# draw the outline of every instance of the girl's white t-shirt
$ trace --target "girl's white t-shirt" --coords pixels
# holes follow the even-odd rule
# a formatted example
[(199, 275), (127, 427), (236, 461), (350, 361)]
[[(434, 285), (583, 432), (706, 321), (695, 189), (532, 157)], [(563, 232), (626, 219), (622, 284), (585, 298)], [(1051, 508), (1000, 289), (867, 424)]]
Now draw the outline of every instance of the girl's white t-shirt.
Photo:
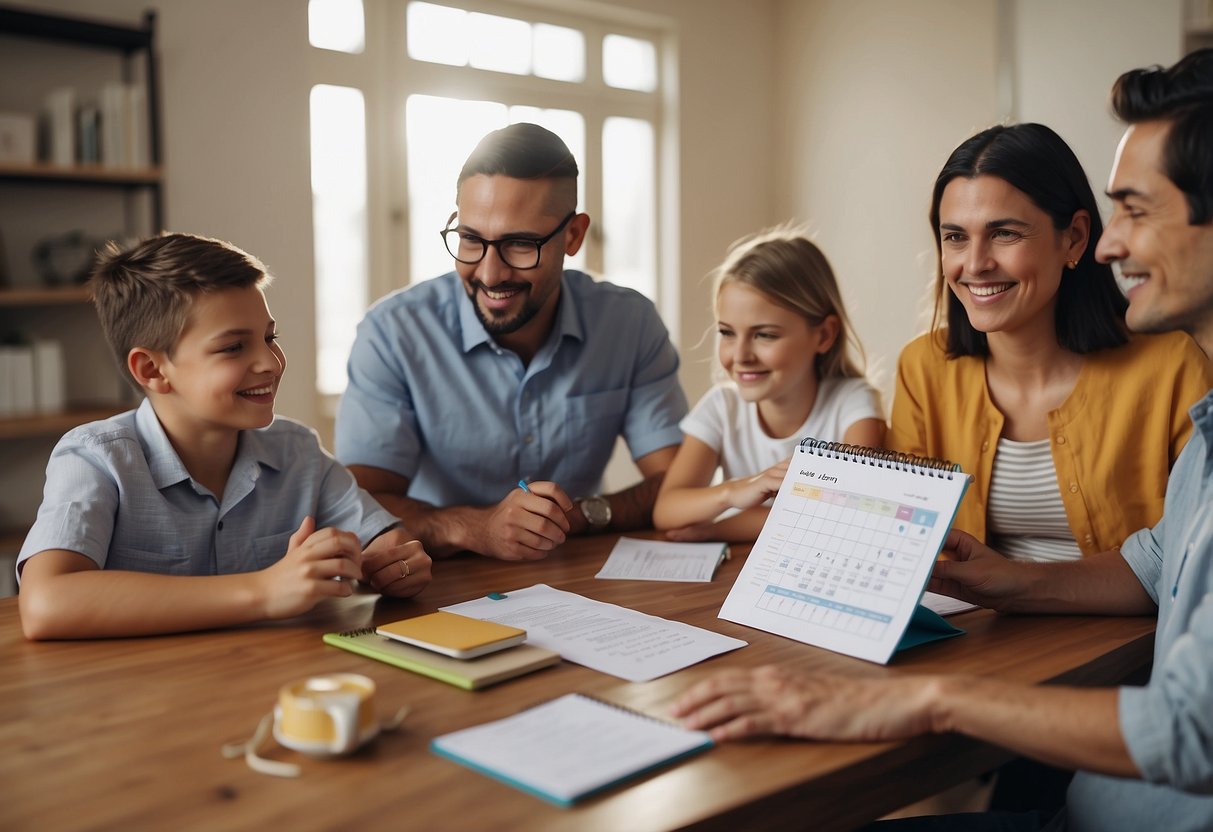
[(865, 419), (884, 419), (878, 392), (863, 378), (831, 378), (820, 380), (816, 401), (805, 423), (791, 437), (771, 438), (762, 428), (756, 403), (743, 400), (732, 382), (715, 385), (679, 424), (684, 434), (695, 437), (717, 451), (725, 480), (754, 475), (790, 457), (800, 440), (807, 436), (826, 441), (841, 441), (846, 429), (856, 422)]

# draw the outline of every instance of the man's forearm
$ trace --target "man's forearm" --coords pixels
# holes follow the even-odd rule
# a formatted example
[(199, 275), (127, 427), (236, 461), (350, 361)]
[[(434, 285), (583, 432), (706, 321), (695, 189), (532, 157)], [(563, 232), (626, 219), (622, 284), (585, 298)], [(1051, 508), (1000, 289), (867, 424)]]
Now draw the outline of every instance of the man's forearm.
[(994, 679), (978, 679), (971, 677), (947, 677), (932, 681), (932, 726), (936, 733), (953, 731), (1007, 748), (1022, 754), (1062, 768), (1086, 770), (1121, 777), (1139, 777), (1140, 773), (1129, 754), (1119, 726), (1117, 688), (1081, 689), (1072, 687), (1011, 685)]
[(427, 553), (434, 558), (446, 557), (456, 553), (474, 548), (470, 532), (477, 509), (465, 506), (442, 508), (398, 494), (376, 492), (371, 495), (389, 511), (401, 519), (404, 530), (410, 535), (421, 541)]
[(1052, 613), (1110, 615), (1138, 615), (1155, 614), (1158, 610), (1136, 576), (1117, 550), (1110, 550), (1072, 562), (1053, 564), (1040, 564), (1030, 585), (1007, 611), (1019, 613), (1046, 614)]

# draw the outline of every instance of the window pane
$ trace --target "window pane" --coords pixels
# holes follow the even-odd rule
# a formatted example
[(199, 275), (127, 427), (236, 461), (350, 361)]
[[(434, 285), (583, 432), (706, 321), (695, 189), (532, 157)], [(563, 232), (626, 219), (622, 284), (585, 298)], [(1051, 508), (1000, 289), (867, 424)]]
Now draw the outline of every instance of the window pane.
[(533, 28), (533, 71), (536, 76), (560, 81), (581, 82), (585, 80), (585, 36), (578, 30), (541, 23), (536, 23)]
[(468, 18), (467, 40), (469, 45), (470, 65), (476, 68), (523, 75), (531, 73), (531, 24), (521, 20), (479, 13), (469, 13)]
[(367, 307), (368, 261), (365, 103), (361, 90), (320, 84), (312, 88), (310, 99), (313, 211), (316, 277), (317, 339), (317, 388), (323, 394), (341, 393), (346, 385), (346, 363), (357, 326)]
[(309, 40), (311, 45), (320, 48), (349, 53), (363, 53), (365, 45), (365, 26), (362, 0), (309, 0), (308, 10), (309, 22)]
[(613, 87), (648, 92), (655, 91), (657, 86), (656, 48), (652, 42), (615, 34), (607, 34), (603, 41), (603, 76), (606, 84)]
[(447, 218), (456, 208), (456, 180), (464, 161), (485, 133), (507, 125), (507, 109), (501, 102), (471, 101), (411, 94), (407, 100), (406, 117), (410, 259), (410, 282), (418, 282), (452, 271), (454, 264), (439, 235)]
[(655, 146), (653, 126), (645, 120), (617, 117), (605, 119), (603, 131), (603, 233), (605, 277), (612, 282), (635, 289), (657, 302), (655, 179)]
[(407, 55), (416, 60), (464, 67), (468, 62), (467, 24), (468, 14), (462, 10), (421, 2), (410, 2), (407, 11)]

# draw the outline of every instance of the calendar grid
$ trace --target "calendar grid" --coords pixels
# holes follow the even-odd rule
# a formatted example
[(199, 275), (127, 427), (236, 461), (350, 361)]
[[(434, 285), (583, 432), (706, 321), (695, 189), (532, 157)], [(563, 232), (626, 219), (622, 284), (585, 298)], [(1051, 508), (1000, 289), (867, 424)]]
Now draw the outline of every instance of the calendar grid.
[(768, 612), (875, 641), (881, 639), (909, 592), (921, 589), (914, 580), (915, 568), (922, 560), (929, 535), (939, 518), (937, 512), (888, 500), (799, 482), (790, 491), (798, 500), (786, 500), (774, 507), (764, 548), (770, 563), (755, 575), (764, 585), (755, 606)]

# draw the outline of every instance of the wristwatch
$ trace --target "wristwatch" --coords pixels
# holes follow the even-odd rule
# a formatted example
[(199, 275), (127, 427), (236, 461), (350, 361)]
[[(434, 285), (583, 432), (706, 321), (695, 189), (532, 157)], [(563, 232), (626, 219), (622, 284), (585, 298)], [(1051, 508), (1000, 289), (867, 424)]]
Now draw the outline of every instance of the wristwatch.
[(595, 495), (581, 500), (579, 504), (581, 512), (592, 531), (597, 532), (605, 530), (610, 523), (612, 518), (611, 504), (603, 495)]

